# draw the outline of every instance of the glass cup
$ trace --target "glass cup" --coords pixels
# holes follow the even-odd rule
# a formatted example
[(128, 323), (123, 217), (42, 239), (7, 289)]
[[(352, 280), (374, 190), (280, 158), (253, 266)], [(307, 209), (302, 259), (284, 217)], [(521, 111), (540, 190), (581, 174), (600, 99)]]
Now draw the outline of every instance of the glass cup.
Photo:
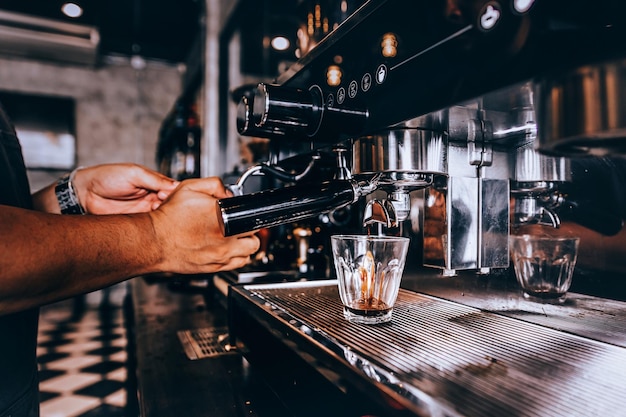
[(336, 235), (331, 237), (331, 243), (340, 296), (344, 309), (344, 317), (352, 323), (372, 324), (384, 323), (391, 320), (392, 311), (399, 289), (409, 245), (409, 239), (404, 237), (353, 235)]
[(566, 298), (566, 294), (571, 285), (574, 268), (576, 263), (579, 243), (579, 237), (554, 237), (524, 234), (526, 235), (515, 235), (510, 237), (510, 252), (517, 280), (524, 292), (524, 297), (536, 301), (563, 303)]

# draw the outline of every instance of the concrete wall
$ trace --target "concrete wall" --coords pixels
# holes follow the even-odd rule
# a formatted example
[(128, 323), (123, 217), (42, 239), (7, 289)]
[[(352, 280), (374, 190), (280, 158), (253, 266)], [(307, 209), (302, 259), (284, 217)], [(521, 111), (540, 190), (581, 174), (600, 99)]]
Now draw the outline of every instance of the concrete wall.
[[(155, 168), (155, 154), (160, 124), (181, 92), (181, 74), (178, 66), (148, 61), (144, 69), (134, 69), (126, 59), (108, 60), (107, 64), (95, 69), (91, 68), (0, 57), (0, 90), (13, 92), (72, 97), (76, 103), (77, 158), (79, 167), (108, 162), (134, 162)], [(57, 173), (35, 172), (30, 174), (31, 184), (35, 190), (55, 179)]]

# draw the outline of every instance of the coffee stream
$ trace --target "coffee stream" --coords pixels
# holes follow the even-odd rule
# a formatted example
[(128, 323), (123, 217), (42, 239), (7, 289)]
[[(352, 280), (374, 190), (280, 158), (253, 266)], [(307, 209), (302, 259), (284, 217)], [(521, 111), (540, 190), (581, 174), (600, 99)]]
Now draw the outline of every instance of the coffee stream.
[(366, 252), (362, 265), (359, 268), (361, 279), (361, 297), (353, 302), (348, 308), (355, 313), (361, 315), (378, 315), (386, 313), (390, 308), (382, 299), (382, 293), (384, 286), (385, 276), (384, 271), (381, 276), (377, 294), (375, 294), (376, 288), (376, 267), (374, 257), (370, 250)]

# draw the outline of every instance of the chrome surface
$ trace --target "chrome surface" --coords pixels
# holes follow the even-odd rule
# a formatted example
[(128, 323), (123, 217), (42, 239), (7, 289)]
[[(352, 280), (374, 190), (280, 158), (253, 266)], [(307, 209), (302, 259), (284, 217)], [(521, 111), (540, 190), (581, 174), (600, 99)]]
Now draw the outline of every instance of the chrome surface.
[(380, 200), (376, 199), (372, 199), (367, 202), (363, 214), (363, 225), (365, 226), (375, 224), (381, 224), (387, 228), (396, 227), (398, 226), (398, 216), (394, 207), (390, 200), (384, 199)]
[(624, 102), (626, 94), (626, 60), (620, 59), (596, 64), (582, 66), (573, 70), (545, 77), (537, 84), (538, 94), (539, 147), (544, 151), (564, 155), (599, 155), (623, 154), (626, 150), (626, 103)]
[(531, 144), (519, 147), (515, 153), (515, 170), (514, 179), (518, 182), (547, 181), (559, 181), (563, 182), (572, 180), (570, 162), (568, 158), (550, 156), (544, 155), (535, 150), (532, 143)]
[(444, 133), (417, 129), (392, 129), (383, 133), (375, 135), (360, 137), (354, 140), (353, 149), (353, 160), (352, 173), (356, 175), (365, 173), (388, 172), (409, 172), (447, 174), (447, 148)]
[(256, 127), (267, 129), (287, 129), (304, 132), (308, 135), (314, 134), (319, 128), (322, 113), (321, 104), (322, 98), (316, 89), (306, 90), (282, 88), (270, 84), (260, 83), (254, 95), (252, 106), (252, 121)]
[(444, 274), (448, 276), (456, 274), (458, 270), (474, 269), (486, 273), (492, 268), (508, 268), (508, 241), (510, 209), (508, 199), (501, 196), (510, 196), (509, 181), (495, 178), (481, 178), (460, 176), (440, 177), (432, 187), (425, 189), (424, 215), (424, 265), (442, 269)]
[(562, 225), (558, 211), (563, 199), (558, 185), (572, 181), (571, 161), (567, 158), (544, 155), (534, 149), (535, 143), (531, 143), (518, 147), (515, 153), (515, 170), (511, 188), (511, 194), (515, 199), (513, 225), (534, 224), (540, 224), (558, 228)]
[(554, 228), (559, 228), (561, 224), (560, 216), (554, 210), (555, 205), (549, 203), (553, 200), (549, 193), (551, 189), (546, 189), (545, 193), (542, 191), (535, 194), (514, 193), (515, 197), (515, 205), (513, 225), (516, 226), (534, 224), (550, 226)]
[[(345, 368), (344, 378), (354, 371), (375, 389), (384, 391), (409, 410), (423, 416), (588, 416), (593, 415), (616, 416), (623, 414), (623, 399), (626, 394), (623, 378), (626, 373), (626, 317), (623, 303), (613, 302), (604, 313), (596, 309), (599, 299), (572, 294), (568, 306), (543, 306), (521, 300), (510, 293), (492, 291), (489, 298), (482, 299), (476, 294), (469, 294), (473, 306), (401, 289), (390, 324), (378, 326), (355, 325), (344, 320), (335, 280), (303, 283), (250, 285), (236, 290), (255, 315), (268, 315), (269, 319), (260, 320), (259, 325), (275, 322), (285, 326), (282, 336), (277, 325), (271, 331), (290, 345), (296, 344), (295, 332), (323, 352), (315, 361), (327, 360), (338, 364), (334, 369), (339, 373)], [(448, 292), (459, 300), (463, 299), (463, 292), (448, 288)]]
[(408, 218), (410, 211), (409, 192), (430, 186), (433, 182), (434, 174), (444, 175), (447, 171), (447, 145), (444, 133), (412, 128), (397, 128), (375, 135), (360, 137), (353, 141), (353, 154), (352, 175), (356, 177), (376, 174), (378, 188), (387, 191), (387, 198), (380, 200), (375, 199), (367, 202), (364, 210), (363, 225), (370, 225), (376, 223), (388, 228), (401, 226), (402, 222)]
[(357, 107), (341, 108), (325, 105), (321, 88), (317, 85), (311, 85), (305, 89), (293, 88), (267, 83), (259, 83), (251, 100), (242, 99), (238, 108), (238, 130), (240, 134), (274, 138), (288, 135), (293, 138), (301, 139), (317, 135), (326, 135), (332, 132), (340, 131), (349, 134), (355, 134), (361, 131), (369, 116), (367, 109)]

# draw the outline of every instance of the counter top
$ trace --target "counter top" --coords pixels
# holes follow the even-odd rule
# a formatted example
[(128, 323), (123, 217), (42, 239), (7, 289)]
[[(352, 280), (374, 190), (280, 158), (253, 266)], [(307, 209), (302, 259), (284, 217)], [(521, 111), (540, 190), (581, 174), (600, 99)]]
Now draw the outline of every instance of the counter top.
[[(286, 345), (294, 354), (293, 364), (285, 375), (290, 377), (308, 365), (345, 392), (358, 392), (359, 398), (354, 396), (367, 412), (349, 415), (403, 416), (556, 416), (623, 415), (623, 400), (626, 393), (622, 378), (626, 372), (626, 347), (623, 343), (624, 304), (571, 293), (567, 305), (553, 306), (524, 301), (519, 292), (497, 291), (495, 287), (469, 288), (463, 282), (418, 280), (422, 289), (441, 293), (445, 298), (401, 288), (391, 322), (373, 326), (350, 323), (344, 320), (336, 280), (238, 286), (231, 289), (229, 306), (232, 319), (231, 334), (242, 339), (251, 352), (247, 354), (253, 366), (264, 366), (277, 370), (285, 362), (286, 354), (276, 355), (278, 344)], [(487, 302), (481, 304), (481, 292)]]
[(213, 304), (205, 294), (182, 289), (175, 290), (164, 281), (151, 281), (144, 278), (135, 278), (131, 284), (132, 311), (129, 318), (129, 362), (136, 365), (137, 389), (140, 415), (144, 417), (167, 417), (192, 416), (196, 417), (275, 416), (286, 415), (277, 401), (258, 375), (254, 374), (241, 354), (236, 351), (196, 360), (188, 359), (178, 333), (190, 330), (224, 331), (227, 319), (226, 310), (219, 302)]
[[(391, 408), (397, 416), (428, 414), (429, 407), (441, 411), (436, 389), (464, 397), (460, 404), (475, 403), (466, 394), (476, 387), (493, 387), (483, 392), (475, 388), (486, 411), (466, 415), (504, 415), (493, 410), (503, 407), (510, 413), (531, 405), (540, 406), (539, 395), (530, 394), (518, 405), (508, 403), (521, 397), (514, 384), (537, 377), (553, 378), (553, 385), (578, 383), (577, 394), (560, 400), (563, 408), (575, 403), (570, 398), (603, 398), (603, 407), (624, 396), (620, 381), (626, 350), (625, 303), (571, 292), (565, 305), (543, 305), (524, 300), (514, 281), (505, 275), (444, 277), (432, 273), (408, 274), (403, 283), (402, 295), (392, 325), (367, 328), (365, 346), (355, 345), (362, 337), (353, 337), (358, 329), (343, 322), (335, 286), (323, 286), (323, 282), (252, 285), (214, 277), (206, 290), (178, 287), (144, 279), (135, 279), (130, 287), (133, 311), (130, 316), (129, 351), (134, 352), (140, 413), (142, 417), (181, 416), (290, 416), (315, 417), (320, 415), (363, 416), (388, 416)], [(195, 333), (224, 334), (229, 332), (228, 343), (235, 339), (246, 348), (191, 361), (179, 335)], [(567, 357), (578, 357), (576, 362), (562, 366), (562, 353)], [(448, 415), (464, 415), (467, 410), (459, 410), (446, 407)], [(413, 395), (403, 407), (397, 407), (408, 398), (398, 395), (399, 390)], [(380, 354), (394, 357), (388, 369)], [(389, 343), (385, 343), (385, 332), (393, 332)], [(582, 401), (580, 411), (594, 403)], [(614, 384), (600, 393), (591, 391)], [(289, 289), (294, 285), (304, 287), (295, 292)], [(326, 294), (316, 286), (321, 285), (332, 294)], [(285, 289), (289, 295), (276, 298)]]

